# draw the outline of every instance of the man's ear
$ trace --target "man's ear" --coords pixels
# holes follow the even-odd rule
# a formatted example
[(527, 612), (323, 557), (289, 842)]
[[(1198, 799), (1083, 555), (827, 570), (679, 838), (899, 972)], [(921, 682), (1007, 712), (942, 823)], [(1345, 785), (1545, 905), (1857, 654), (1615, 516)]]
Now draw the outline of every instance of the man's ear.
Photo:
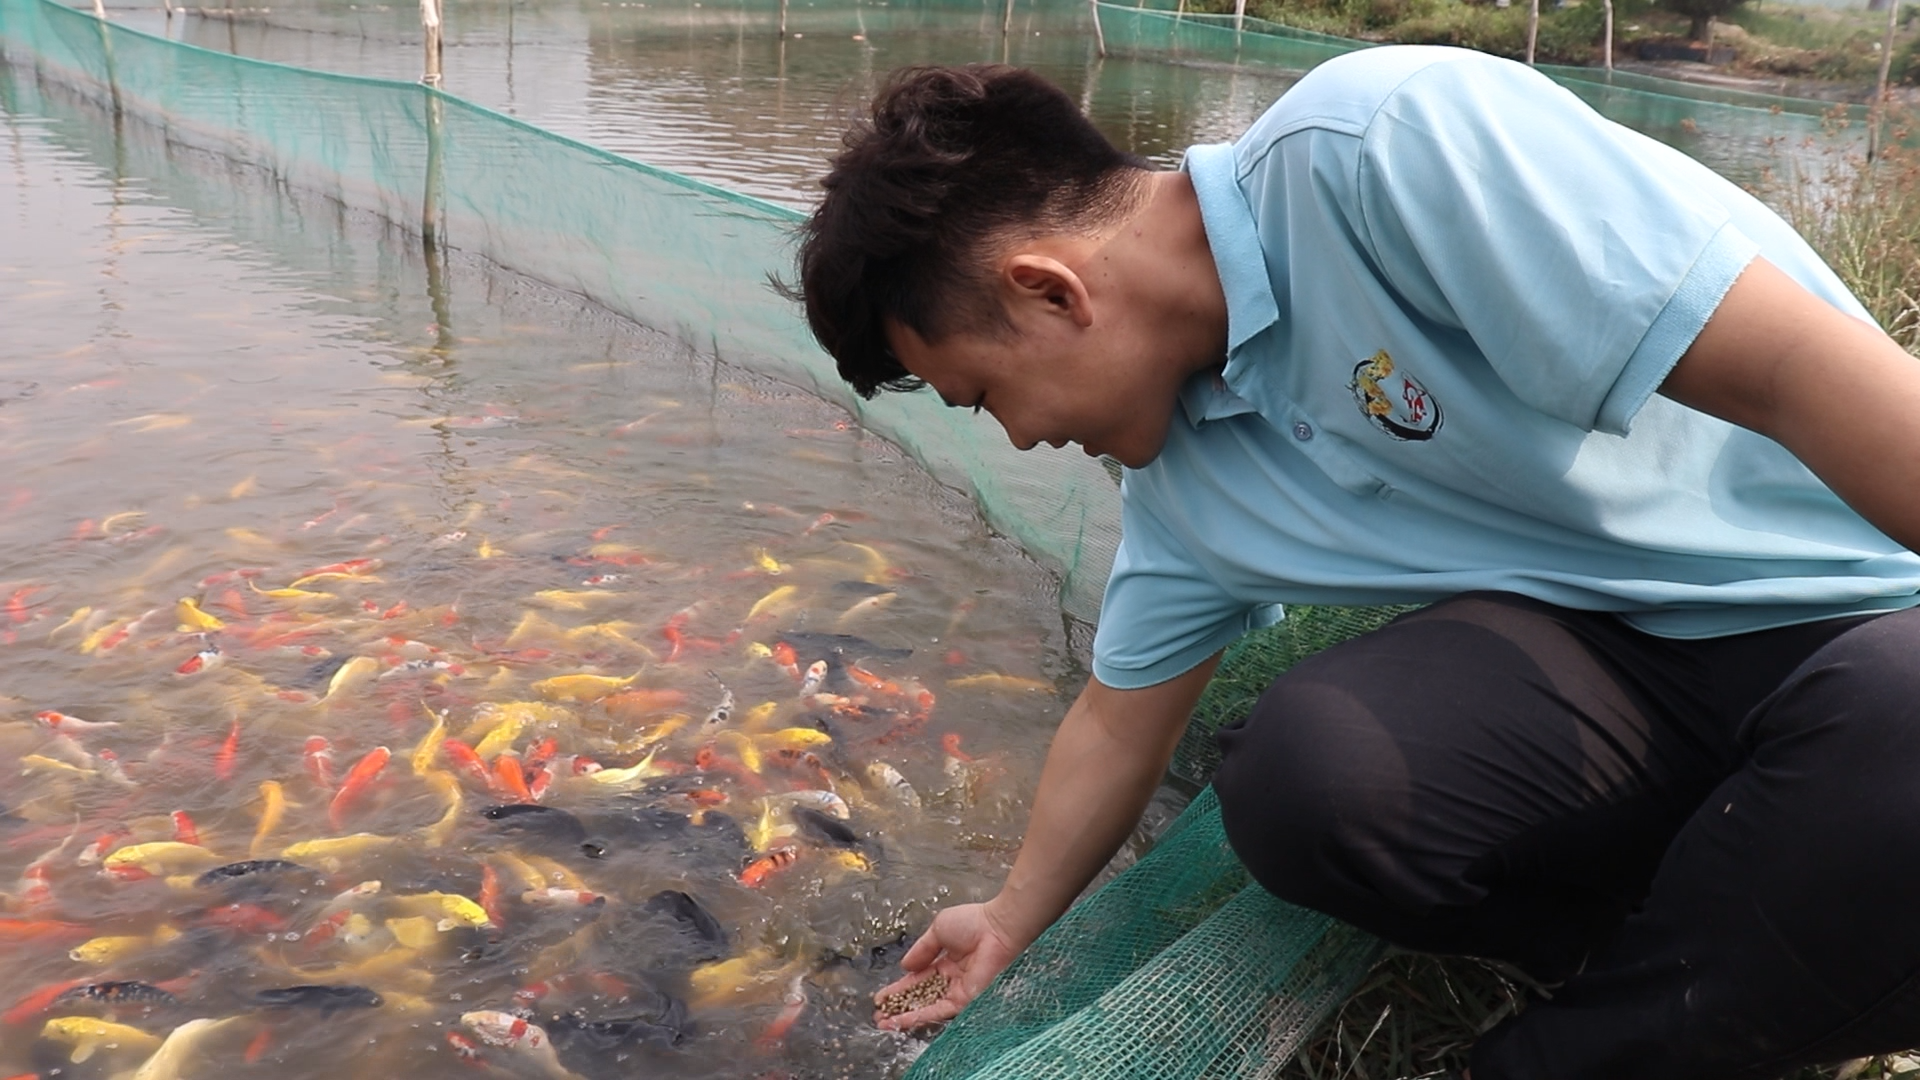
[(1075, 271), (1055, 258), (1030, 252), (1010, 255), (1002, 265), (1002, 284), (1008, 295), (1010, 311), (1069, 317), (1082, 330), (1093, 325), (1093, 309), (1086, 285)]

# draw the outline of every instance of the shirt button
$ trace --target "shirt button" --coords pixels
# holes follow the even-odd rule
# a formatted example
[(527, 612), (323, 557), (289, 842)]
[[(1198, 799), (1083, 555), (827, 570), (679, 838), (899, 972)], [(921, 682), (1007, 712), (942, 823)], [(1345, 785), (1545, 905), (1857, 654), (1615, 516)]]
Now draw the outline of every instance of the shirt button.
[(1308, 423), (1302, 422), (1298, 422), (1293, 427), (1293, 433), (1296, 439), (1304, 442), (1312, 439), (1314, 435), (1314, 430)]

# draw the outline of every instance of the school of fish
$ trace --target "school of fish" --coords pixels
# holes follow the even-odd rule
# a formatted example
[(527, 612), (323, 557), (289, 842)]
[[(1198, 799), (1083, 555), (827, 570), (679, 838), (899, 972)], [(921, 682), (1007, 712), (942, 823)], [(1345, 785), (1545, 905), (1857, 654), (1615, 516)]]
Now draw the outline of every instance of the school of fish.
[[(103, 707), (79, 684), (64, 701), (0, 700), (0, 844), (17, 872), (0, 887), (0, 944), (35, 984), (0, 1001), (0, 1077), (178, 1080), (223, 1068), (266, 1070), (347, 1044), (383, 1047), (376, 1070), (475, 1068), (549, 1078), (633, 1075), (816, 1076), (782, 1057), (798, 1028), (820, 1046), (867, 1022), (867, 1000), (931, 908), (870, 919), (866, 937), (815, 933), (806, 920), (809, 902), (876, 895), (891, 872), (888, 836), (901, 829), (939, 829), (1008, 781), (1005, 761), (942, 725), (943, 696), (992, 700), (1055, 693), (1051, 682), (976, 668), (962, 651), (964, 604), (931, 650), (884, 643), (888, 608), (915, 574), (852, 528), (859, 515), (744, 504), (738, 512), (781, 523), (785, 536), (698, 564), (649, 552), (642, 527), (619, 522), (502, 543), (454, 529), (422, 549), (478, 563), (517, 559), (534, 581), (511, 624), (476, 625), (460, 596), (406, 591), (417, 569), (372, 543), (333, 561), (234, 560), (179, 596), (64, 604), (72, 585), (11, 583), (0, 618), (4, 647), (144, 680), (155, 692)], [(138, 512), (80, 523), (75, 542), (133, 535), (149, 526)], [(234, 548), (269, 553), (274, 545), (240, 530)]]

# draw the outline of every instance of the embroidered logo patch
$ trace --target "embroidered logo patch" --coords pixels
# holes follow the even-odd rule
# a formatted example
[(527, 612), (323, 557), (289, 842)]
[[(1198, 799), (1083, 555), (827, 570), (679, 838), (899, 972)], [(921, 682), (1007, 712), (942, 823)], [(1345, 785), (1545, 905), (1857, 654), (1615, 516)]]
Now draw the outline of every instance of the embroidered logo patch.
[(1391, 437), (1403, 441), (1423, 441), (1433, 438), (1442, 424), (1442, 412), (1439, 404), (1422, 384), (1406, 373), (1399, 371), (1388, 353), (1383, 349), (1355, 367), (1353, 382), (1348, 385), (1364, 414), (1381, 430)]

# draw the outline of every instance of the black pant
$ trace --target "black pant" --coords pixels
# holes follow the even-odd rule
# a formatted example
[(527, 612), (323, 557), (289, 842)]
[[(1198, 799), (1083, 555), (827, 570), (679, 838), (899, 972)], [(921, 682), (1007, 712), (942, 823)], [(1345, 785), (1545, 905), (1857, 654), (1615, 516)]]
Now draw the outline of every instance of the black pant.
[(1229, 839), (1256, 879), (1281, 898), (1322, 911), (1412, 950), (1500, 958), (1562, 988), (1485, 1035), (1472, 1054), (1474, 1080), (1763, 1080), (1802, 1065), (1920, 1046), (1920, 611), (1836, 620), (1709, 640), (1677, 641), (1643, 634), (1611, 615), (1572, 611), (1511, 595), (1475, 592), (1437, 604), (1305, 660), (1274, 682), (1247, 719), (1221, 732), (1224, 761), (1215, 779)]

